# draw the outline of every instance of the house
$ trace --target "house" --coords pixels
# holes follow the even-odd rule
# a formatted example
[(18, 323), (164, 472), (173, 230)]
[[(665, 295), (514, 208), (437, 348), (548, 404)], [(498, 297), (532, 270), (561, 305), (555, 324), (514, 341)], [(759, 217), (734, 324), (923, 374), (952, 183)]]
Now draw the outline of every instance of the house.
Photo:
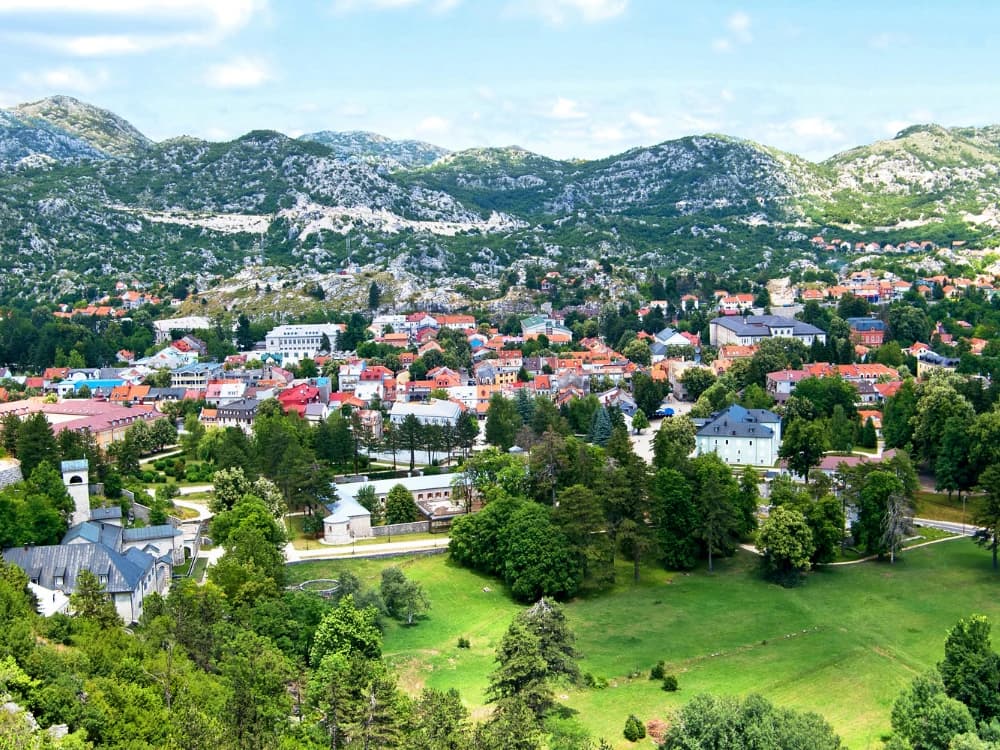
[(53, 403), (45, 403), (37, 398), (0, 404), (0, 417), (13, 411), (20, 419), (39, 411), (43, 413), (56, 435), (65, 430), (81, 431), (87, 428), (94, 437), (99, 447), (106, 450), (111, 444), (123, 439), (126, 430), (137, 421), (154, 421), (162, 416), (149, 405), (137, 405), (126, 407), (111, 403), (86, 400), (72, 400)]
[(596, 395), (602, 405), (609, 408), (613, 407), (617, 408), (625, 415), (629, 417), (633, 416), (638, 409), (636, 402), (632, 395), (619, 387), (615, 387)]
[(186, 317), (153, 321), (153, 325), (155, 337), (155, 343), (160, 344), (170, 342), (175, 331), (187, 334), (197, 330), (207, 330), (213, 327), (210, 320), (203, 316), (190, 316)]
[(215, 424), (220, 427), (238, 427), (248, 433), (252, 431), (253, 424), (259, 404), (257, 399), (245, 398), (219, 406), (216, 410)]
[[(393, 487), (400, 484), (410, 493), (421, 512), (434, 525), (440, 526), (445, 525), (452, 519), (467, 512), (467, 483), (463, 474), (447, 474), (423, 475), (382, 480), (344, 483), (336, 485), (338, 499), (354, 501), (362, 487), (369, 486), (374, 490), (376, 503), (383, 503)], [(476, 498), (473, 497), (469, 507), (476, 508)]]
[(178, 388), (206, 390), (209, 382), (221, 378), (223, 371), (222, 365), (217, 362), (209, 362), (203, 363), (196, 362), (171, 370), (171, 387)]
[(764, 339), (773, 337), (796, 338), (809, 347), (815, 339), (825, 344), (827, 335), (821, 329), (793, 318), (771, 315), (752, 315), (746, 316), (718, 317), (710, 321), (710, 343), (714, 346), (733, 344), (748, 346), (757, 344)]
[(284, 390), (277, 395), (277, 399), (286, 413), (295, 412), (301, 416), (305, 416), (306, 406), (319, 403), (321, 399), (320, 389), (308, 383), (300, 383), (292, 387)]
[(247, 390), (247, 384), (240, 380), (230, 379), (208, 382), (204, 397), (206, 403), (212, 406), (220, 406), (244, 398)]
[(521, 320), (522, 336), (525, 340), (537, 339), (541, 335), (545, 335), (549, 342), (555, 344), (562, 344), (572, 342), (572, 332), (559, 321), (543, 315), (535, 315)]
[(321, 351), (336, 351), (339, 336), (347, 327), (343, 324), (328, 323), (322, 324), (282, 325), (268, 332), (265, 337), (266, 352), (282, 355), (282, 363), (295, 362), (305, 359), (314, 359)]
[(718, 302), (720, 312), (724, 315), (738, 315), (739, 313), (752, 307), (754, 300), (754, 295), (745, 293), (733, 295), (727, 295), (720, 298)]
[(390, 414), (390, 422), (395, 426), (401, 425), (409, 415), (414, 416), (421, 425), (448, 425), (455, 427), (462, 412), (461, 406), (455, 402), (434, 399), (424, 402), (394, 402)]
[(691, 346), (691, 341), (682, 333), (672, 328), (667, 327), (655, 334), (654, 338), (656, 343), (666, 346)]
[(846, 318), (846, 321), (850, 327), (850, 339), (853, 343), (873, 347), (882, 346), (887, 328), (883, 321), (875, 318), (858, 317)]
[(787, 400), (794, 390), (798, 382), (810, 376), (810, 374), (804, 370), (782, 370), (766, 374), (766, 390), (778, 403), (782, 403)]
[(767, 410), (757, 409), (747, 409), (738, 405), (733, 405), (705, 419), (696, 419), (696, 451), (699, 456), (715, 451), (727, 464), (735, 465), (773, 466), (777, 460), (781, 441), (781, 421), (777, 415)]
[(371, 525), (371, 513), (353, 497), (340, 497), (337, 501), (326, 506), (329, 513), (323, 518), (323, 543), (333, 545), (348, 544), (359, 538), (369, 538), (373, 537)]

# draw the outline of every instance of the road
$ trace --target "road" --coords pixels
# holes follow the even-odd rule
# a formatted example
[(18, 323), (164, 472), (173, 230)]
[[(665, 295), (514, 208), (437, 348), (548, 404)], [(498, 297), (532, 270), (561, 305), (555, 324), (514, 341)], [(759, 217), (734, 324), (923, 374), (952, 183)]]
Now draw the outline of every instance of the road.
[(912, 519), (915, 524), (946, 531), (960, 535), (973, 536), (979, 528), (974, 525), (920, 518), (916, 517)]
[(329, 546), (306, 550), (295, 549), (290, 543), (285, 547), (285, 554), (287, 562), (297, 562), (305, 560), (344, 559), (386, 556), (411, 552), (416, 552), (447, 549), (450, 540), (449, 537), (444, 536), (437, 538), (406, 541), (356, 545), (347, 545)]

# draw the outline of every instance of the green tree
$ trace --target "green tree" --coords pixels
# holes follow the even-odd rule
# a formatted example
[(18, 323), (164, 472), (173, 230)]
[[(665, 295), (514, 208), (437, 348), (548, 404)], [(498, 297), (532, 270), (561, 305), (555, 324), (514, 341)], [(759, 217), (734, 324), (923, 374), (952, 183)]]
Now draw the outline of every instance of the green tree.
[(488, 443), (499, 448), (504, 451), (509, 450), (515, 443), (517, 432), (522, 424), (521, 417), (514, 403), (497, 392), (491, 396), (487, 412), (485, 431), (485, 438)]
[(969, 424), (960, 417), (951, 417), (945, 421), (944, 429), (939, 438), (940, 444), (934, 466), (935, 490), (946, 490), (950, 499), (954, 491), (961, 493), (970, 489), (975, 480), (970, 457), (971, 444)]
[(372, 310), (377, 310), (380, 304), (381, 296), (381, 290), (377, 282), (372, 281), (369, 287), (368, 296), (368, 308)]
[(567, 540), (551, 521), (551, 509), (534, 503), (524, 503), (512, 513), (500, 534), (500, 555), (503, 562), (503, 574), (514, 598), (523, 601), (533, 601), (542, 596), (550, 596), (560, 599), (572, 596), (578, 589), (582, 571), (573, 565), (574, 556)]
[(415, 750), (464, 750), (472, 746), (472, 741), (468, 710), (464, 706), (458, 691), (453, 688), (443, 691), (425, 687), (414, 704), (413, 716), (414, 724), (409, 746)]
[(941, 437), (944, 433), (948, 419), (955, 418), (967, 425), (974, 424), (975, 414), (970, 403), (949, 383), (937, 377), (918, 386), (916, 412), (912, 420), (914, 427), (912, 439), (916, 454), (930, 467), (934, 467), (939, 453), (942, 447)]
[(89, 570), (83, 568), (77, 576), (75, 590), (70, 597), (70, 606), (80, 617), (93, 621), (102, 629), (114, 628), (121, 625), (122, 621), (110, 597), (106, 591), (104, 584), (100, 582), (97, 576)]
[(833, 408), (832, 415), (827, 423), (830, 447), (836, 451), (851, 452), (854, 446), (855, 430), (855, 421), (847, 416), (841, 404), (836, 404)]
[(641, 434), (643, 430), (649, 427), (650, 423), (644, 412), (638, 409), (631, 419), (631, 424), (632, 428), (636, 434)]
[(44, 460), (55, 466), (59, 460), (59, 454), (57, 444), (51, 427), (43, 412), (35, 412), (24, 419), (19, 426), (16, 449), (16, 455), (20, 462), (23, 476), (30, 476), (35, 467)]
[(827, 433), (823, 422), (818, 420), (814, 421), (809, 421), (802, 419), (795, 419), (788, 426), (783, 437), (779, 452), (779, 456), (786, 459), (790, 469), (801, 476), (808, 482), (808, 476), (811, 469), (819, 464), (828, 445)]
[(865, 422), (860, 432), (858, 442), (861, 447), (872, 450), (877, 448), (877, 431), (872, 417), (868, 417)]
[(412, 495), (403, 484), (397, 484), (392, 487), (387, 494), (385, 504), (385, 519), (387, 525), (410, 523), (420, 519), (420, 511), (413, 499)]
[(983, 499), (979, 508), (973, 516), (973, 521), (981, 530), (976, 534), (976, 542), (992, 552), (992, 562), (994, 571), (998, 569), (998, 547), (1000, 547), (1000, 465), (991, 465), (980, 475), (979, 486), (983, 493)]
[(917, 307), (903, 303), (895, 303), (890, 307), (888, 315), (889, 337), (902, 345), (909, 346), (916, 342), (928, 340), (931, 329), (931, 323), (924, 311)]
[(401, 569), (395, 566), (391, 566), (382, 570), (380, 592), (387, 611), (394, 619), (405, 620), (407, 625), (412, 625), (415, 617), (429, 609), (430, 603), (422, 587), (417, 583), (407, 578)]
[(944, 659), (937, 665), (947, 695), (966, 705), (976, 721), (988, 722), (1000, 715), (1000, 657), (993, 651), (990, 640), (990, 622), (984, 615), (973, 615), (962, 619), (949, 631), (945, 642)]
[(611, 436), (613, 428), (608, 410), (604, 406), (600, 406), (594, 413), (591, 422), (589, 431), (587, 437), (587, 441), (593, 444), (602, 446), (606, 445)]
[(373, 607), (356, 608), (353, 593), (341, 597), (336, 608), (325, 615), (316, 630), (309, 660), (312, 665), (320, 664), (326, 655), (336, 653), (348, 655), (357, 654), (369, 659), (377, 659), (381, 657), (382, 635), (377, 623), (378, 611)]
[(857, 413), (855, 404), (858, 398), (857, 388), (851, 383), (838, 376), (818, 377), (812, 376), (799, 381), (793, 392), (796, 397), (805, 399), (813, 405), (815, 416), (828, 417), (833, 416), (835, 408), (839, 405), (846, 417), (853, 421)]
[(247, 631), (238, 631), (234, 639), (226, 645), (225, 656), (221, 662), (221, 673), (230, 688), (224, 709), (234, 732), (232, 739), (236, 747), (242, 750), (260, 750), (277, 747), (291, 711), (291, 700), (285, 686), (292, 676), (286, 658), (272, 646), (268, 640)]
[(714, 452), (692, 459), (693, 494), (696, 499), (696, 522), (693, 529), (695, 537), (700, 541), (707, 555), (709, 572), (713, 571), (713, 555), (718, 554), (730, 554), (738, 538), (742, 525), (741, 515), (735, 501), (739, 488), (728, 467)]
[(630, 714), (626, 721), (623, 732), (625, 739), (631, 742), (636, 742), (646, 737), (646, 730), (642, 723), (634, 714)]
[(758, 536), (757, 545), (763, 554), (762, 562), (767, 576), (785, 585), (794, 585), (802, 573), (809, 570), (815, 549), (812, 532), (803, 514), (792, 508), (780, 506), (774, 508), (762, 526)]
[(811, 530), (815, 549), (812, 556), (812, 563), (828, 563), (833, 561), (843, 543), (845, 523), (843, 507), (839, 499), (832, 495), (826, 495), (807, 505), (804, 512), (806, 520)]
[(568, 541), (584, 580), (600, 586), (613, 580), (613, 556), (607, 532), (607, 524), (603, 513), (600, 499), (594, 491), (578, 483), (561, 491), (552, 512), (552, 520)]
[(653, 465), (657, 468), (668, 468), (681, 469), (687, 462), (688, 458), (695, 448), (696, 444), (696, 427), (689, 417), (683, 415), (664, 419), (661, 423), (653, 440)]
[(905, 448), (911, 441), (913, 434), (913, 419), (916, 414), (917, 399), (915, 381), (911, 378), (907, 378), (896, 393), (887, 400), (883, 415), (882, 426), (883, 437), (887, 448)]
[(739, 750), (754, 748), (808, 748), (812, 750), (840, 750), (843, 746), (831, 727), (820, 715), (813, 713), (801, 713), (790, 709), (778, 708), (762, 697), (752, 694), (744, 698), (720, 697), (703, 694), (695, 697), (682, 707), (664, 738), (661, 750), (687, 750), (691, 748), (713, 748)]
[(913, 750), (947, 750), (953, 736), (974, 730), (975, 724), (967, 706), (947, 695), (940, 676), (937, 672), (929, 672), (915, 678), (909, 687), (900, 694), (893, 705), (891, 715), (892, 727), (895, 735), (905, 739)]
[(542, 654), (539, 639), (520, 618), (515, 618), (502, 638), (496, 653), (497, 669), (491, 674), (487, 694), (487, 700), (502, 707), (514, 700), (523, 701), (538, 720), (553, 706), (554, 698), (549, 681), (548, 666)]
[(716, 378), (710, 369), (703, 367), (689, 367), (682, 373), (681, 380), (689, 400), (695, 401), (716, 382)]
[(651, 518), (657, 545), (657, 552), (660, 560), (668, 569), (689, 570), (695, 566), (698, 554), (698, 543), (694, 535), (697, 508), (690, 485), (684, 475), (675, 469), (662, 468), (654, 476), (651, 485)]
[(648, 366), (651, 362), (651, 351), (648, 342), (642, 339), (636, 338), (629, 342), (622, 350), (622, 354), (629, 360), (639, 365)]

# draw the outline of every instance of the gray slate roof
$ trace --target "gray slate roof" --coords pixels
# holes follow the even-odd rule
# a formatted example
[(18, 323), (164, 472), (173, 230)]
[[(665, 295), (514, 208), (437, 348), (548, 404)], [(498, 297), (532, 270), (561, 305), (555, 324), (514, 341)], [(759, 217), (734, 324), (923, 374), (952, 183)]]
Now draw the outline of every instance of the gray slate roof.
[[(4, 561), (17, 565), (34, 581), (45, 588), (67, 592), (74, 592), (79, 571), (86, 569), (98, 576), (107, 575), (105, 587), (109, 593), (122, 593), (134, 591), (142, 579), (154, 565), (154, 559), (146, 553), (134, 548), (122, 554), (100, 544), (71, 544), (12, 548), (3, 552)], [(58, 575), (63, 578), (62, 586), (55, 585), (54, 580)]]
[(774, 430), (766, 425), (780, 423), (780, 417), (772, 412), (761, 409), (746, 409), (738, 405), (732, 405), (725, 410), (716, 413), (706, 420), (696, 420), (696, 424), (701, 423), (696, 435), (704, 437), (719, 437), (723, 436), (771, 438), (774, 434)]
[(123, 542), (130, 542), (147, 541), (156, 539), (171, 538), (177, 536), (182, 536), (183, 532), (169, 524), (164, 524), (145, 527), (125, 529), (123, 533)]
[(90, 521), (119, 521), (122, 517), (121, 507), (117, 505), (105, 507), (90, 508)]
[(744, 317), (738, 316), (725, 316), (713, 319), (712, 323), (719, 325), (741, 336), (770, 336), (770, 329), (792, 327), (794, 336), (813, 335), (825, 335), (824, 331), (816, 327), (793, 318), (771, 315), (753, 315)]
[(330, 512), (328, 516), (324, 518), (324, 522), (335, 523), (341, 523), (346, 522), (353, 518), (361, 516), (370, 516), (370, 512), (356, 500), (352, 497), (344, 497), (326, 507)]
[(87, 521), (69, 528), (61, 542), (65, 545), (81, 539), (90, 543), (101, 544), (114, 550), (121, 549), (122, 528), (116, 524)]

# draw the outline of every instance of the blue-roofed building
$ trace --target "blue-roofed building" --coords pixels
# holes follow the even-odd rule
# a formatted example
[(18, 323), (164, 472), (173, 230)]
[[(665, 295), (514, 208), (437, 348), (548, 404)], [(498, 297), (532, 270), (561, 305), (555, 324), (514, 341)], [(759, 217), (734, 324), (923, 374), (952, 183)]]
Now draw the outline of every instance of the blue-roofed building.
[(853, 317), (845, 319), (850, 327), (850, 336), (852, 343), (870, 347), (880, 346), (884, 343), (884, 339), (887, 328), (885, 322), (877, 318), (865, 317)]
[(781, 442), (781, 421), (777, 414), (764, 409), (747, 409), (738, 405), (733, 405), (722, 411), (717, 412), (708, 418), (693, 420), (696, 426), (696, 451), (698, 455), (714, 452), (729, 465), (773, 466), (777, 460)]
[(825, 344), (826, 334), (821, 329), (793, 318), (773, 315), (750, 315), (746, 316), (721, 316), (710, 321), (710, 344), (716, 347), (729, 344), (747, 346), (756, 345), (763, 339), (775, 337), (796, 338), (809, 347), (815, 339)]
[(164, 593), (170, 580), (170, 564), (134, 547), (123, 553), (99, 543), (88, 543), (54, 545), (11, 548), (3, 552), (4, 560), (21, 568), (35, 587), (36, 596), (55, 598), (75, 593), (79, 574), (83, 570), (88, 570), (96, 576), (114, 602), (117, 612), (125, 623), (135, 623), (142, 616), (144, 598), (153, 592)]
[(209, 381), (222, 377), (223, 367), (219, 362), (196, 362), (171, 370), (171, 388), (179, 388), (205, 390)]

